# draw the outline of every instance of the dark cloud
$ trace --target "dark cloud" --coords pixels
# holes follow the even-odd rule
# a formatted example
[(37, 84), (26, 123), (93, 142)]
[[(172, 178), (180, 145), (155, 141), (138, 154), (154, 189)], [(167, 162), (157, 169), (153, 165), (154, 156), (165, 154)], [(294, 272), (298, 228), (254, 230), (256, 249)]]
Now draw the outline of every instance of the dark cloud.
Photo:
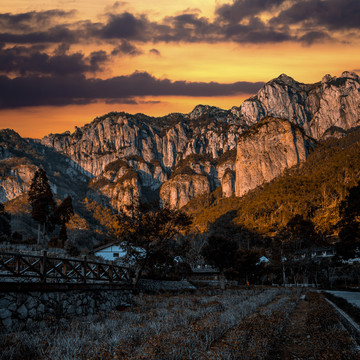
[(155, 48), (152, 49), (151, 50), (150, 48), (149, 53), (157, 56), (161, 56), (161, 55), (160, 51)]
[(123, 55), (127, 55), (134, 56), (141, 55), (143, 52), (138, 48), (132, 44), (128, 41), (127, 40), (123, 40), (120, 45), (116, 46), (113, 50), (111, 54), (114, 55), (119, 55), (119, 54)]
[(133, 105), (137, 105), (138, 103), (135, 99), (131, 98), (121, 98), (119, 99), (106, 99), (105, 102), (107, 104), (111, 104), (109, 105), (116, 104), (122, 104)]
[(127, 12), (123, 12), (125, 13), (114, 15), (110, 15), (109, 20), (101, 29), (98, 34), (101, 38), (108, 39), (119, 39), (138, 40), (143, 41), (148, 27), (148, 20), (143, 16), (137, 17), (134, 15)]
[(323, 26), (330, 30), (360, 29), (360, 0), (308, 0), (306, 1), (296, 1), (288, 9), (284, 10), (276, 17), (271, 20), (271, 24), (302, 24), (316, 26)]
[(331, 40), (332, 39), (330, 35), (328, 33), (321, 31), (310, 31), (304, 34), (305, 35), (300, 36), (298, 40), (308, 45), (312, 45), (314, 43)]
[(275, 7), (280, 5), (287, 0), (234, 0), (232, 4), (226, 4), (222, 5), (216, 10), (216, 14), (217, 14), (220, 20), (238, 23), (243, 19), (249, 16), (253, 16), (258, 14), (262, 12), (271, 10)]
[[(213, 43), (233, 41), (239, 43), (277, 43), (287, 41), (296, 41), (310, 45), (318, 41), (334, 39), (326, 35), (332, 30), (339, 30), (360, 27), (358, 19), (360, 11), (360, 0), (354, 0), (316, 0), (236, 0), (231, 3), (220, 6), (216, 11), (217, 16), (214, 21), (200, 15), (199, 11), (188, 9), (184, 12), (175, 16), (168, 16), (159, 21), (153, 21), (143, 14), (135, 14), (128, 12), (106, 14), (106, 21), (97, 23), (89, 21), (53, 25), (49, 19), (59, 19), (62, 15), (70, 16), (72, 12), (63, 12), (59, 10), (54, 10), (47, 12), (34, 12), (15, 15), (9, 14), (0, 14), (0, 42), (18, 44), (62, 44), (87, 43), (103, 41), (114, 46), (112, 55), (120, 54), (134, 56), (142, 54), (139, 43), (177, 42), (198, 43)], [(262, 21), (258, 16), (265, 11), (271, 12), (275, 10), (279, 13), (268, 21)], [(47, 26), (40, 26), (42, 22)]]
[(15, 46), (11, 48), (6, 48), (2, 47), (0, 50), (0, 73), (12, 73), (24, 75), (32, 74), (59, 75), (65, 76), (72, 74), (79, 74), (87, 72), (95, 72), (100, 70), (103, 63), (107, 61), (109, 56), (103, 51), (92, 52), (87, 58), (81, 53), (66, 54), (67, 46), (58, 48), (53, 55), (49, 55), (44, 51), (46, 47), (39, 45), (30, 47), (20, 46)]
[(59, 25), (49, 29), (45, 31), (41, 31), (25, 33), (14, 33), (6, 32), (0, 33), (0, 42), (23, 44), (48, 43), (73, 43), (81, 39), (77, 31), (71, 30), (65, 25)]
[(37, 76), (19, 77), (12, 79), (6, 76), (0, 76), (0, 108), (15, 108), (27, 106), (55, 105), (88, 104), (97, 101), (132, 101), (134, 97), (153, 96), (165, 96), (169, 95), (180, 96), (222, 96), (255, 93), (264, 83), (239, 82), (227, 84), (212, 82), (207, 83), (201, 82), (172, 81), (168, 79), (158, 79), (145, 72), (136, 72), (130, 75), (106, 79), (88, 79), (81, 75), (41, 77)]
[(41, 11), (33, 11), (24, 13), (20, 13), (16, 14), (6, 13), (0, 14), (0, 29), (2, 30), (6, 29), (7, 31), (11, 30), (15, 30), (16, 32), (23, 31), (29, 31), (42, 28), (47, 27), (52, 24), (58, 19), (71, 16), (74, 14), (74, 11), (66, 11), (54, 9), (55, 10)]

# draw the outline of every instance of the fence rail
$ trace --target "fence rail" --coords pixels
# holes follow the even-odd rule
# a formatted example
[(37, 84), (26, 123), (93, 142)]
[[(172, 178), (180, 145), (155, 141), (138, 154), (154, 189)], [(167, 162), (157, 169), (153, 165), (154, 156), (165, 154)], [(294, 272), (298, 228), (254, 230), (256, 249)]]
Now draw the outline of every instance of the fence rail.
[(55, 257), (49, 257), (46, 251), (42, 251), (42, 255), (32, 255), (9, 252), (0, 252), (0, 281), (7, 280), (30, 282), (55, 283), (101, 284), (112, 284), (129, 283), (130, 279), (129, 274), (129, 269), (113, 263), (102, 263), (89, 260), (85, 257), (81, 259), (74, 259)]

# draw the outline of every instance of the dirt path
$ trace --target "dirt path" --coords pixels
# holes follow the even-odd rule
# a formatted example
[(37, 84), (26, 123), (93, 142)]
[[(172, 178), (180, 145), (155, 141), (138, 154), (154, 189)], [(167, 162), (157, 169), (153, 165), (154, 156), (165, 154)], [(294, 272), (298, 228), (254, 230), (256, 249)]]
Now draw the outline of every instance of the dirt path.
[(356, 345), (349, 333), (341, 324), (337, 313), (331, 305), (324, 299), (322, 295), (314, 293), (307, 293), (307, 300), (300, 300), (290, 317), (281, 335), (268, 359), (275, 360), (342, 360), (351, 360), (360, 359), (360, 354), (355, 345)]
[(291, 316), (284, 330), (281, 338), (278, 343), (277, 347), (270, 356), (271, 359), (287, 359), (316, 359), (311, 352), (313, 339), (308, 335), (306, 323), (307, 315), (310, 307), (308, 302), (304, 300), (300, 300), (297, 306)]

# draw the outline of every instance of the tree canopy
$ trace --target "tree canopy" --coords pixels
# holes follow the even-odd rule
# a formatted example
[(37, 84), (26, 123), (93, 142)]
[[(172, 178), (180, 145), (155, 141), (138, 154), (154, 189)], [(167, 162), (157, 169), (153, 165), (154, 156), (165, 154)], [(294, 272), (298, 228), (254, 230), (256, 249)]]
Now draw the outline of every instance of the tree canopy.
[(163, 272), (167, 268), (174, 266), (175, 259), (183, 256), (186, 249), (187, 241), (180, 241), (177, 237), (181, 232), (186, 230), (191, 223), (191, 218), (183, 212), (174, 209), (164, 208), (160, 209), (142, 205), (130, 208), (126, 212), (122, 212), (118, 217), (119, 226), (117, 229), (117, 234), (122, 246), (127, 253), (127, 261), (134, 266), (135, 276), (134, 285), (136, 286), (144, 270), (153, 271), (156, 269)]
[(51, 220), (55, 206), (55, 202), (53, 196), (45, 170), (40, 167), (35, 173), (31, 183), (30, 188), (28, 195), (29, 201), (32, 208), (32, 218), (39, 224), (38, 235), (38, 242), (40, 242), (40, 225), (43, 225), (43, 230), (42, 234), (45, 235), (46, 231), (46, 227), (51, 224)]

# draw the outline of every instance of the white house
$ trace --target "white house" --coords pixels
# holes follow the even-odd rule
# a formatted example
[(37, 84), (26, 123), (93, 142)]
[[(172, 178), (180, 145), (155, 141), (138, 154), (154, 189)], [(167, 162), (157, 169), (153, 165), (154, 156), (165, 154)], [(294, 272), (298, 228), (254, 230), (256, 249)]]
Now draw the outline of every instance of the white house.
[(119, 259), (124, 257), (126, 255), (126, 251), (118, 244), (113, 243), (109, 243), (94, 249), (94, 255), (97, 256), (101, 257), (106, 260), (113, 261), (115, 261)]

